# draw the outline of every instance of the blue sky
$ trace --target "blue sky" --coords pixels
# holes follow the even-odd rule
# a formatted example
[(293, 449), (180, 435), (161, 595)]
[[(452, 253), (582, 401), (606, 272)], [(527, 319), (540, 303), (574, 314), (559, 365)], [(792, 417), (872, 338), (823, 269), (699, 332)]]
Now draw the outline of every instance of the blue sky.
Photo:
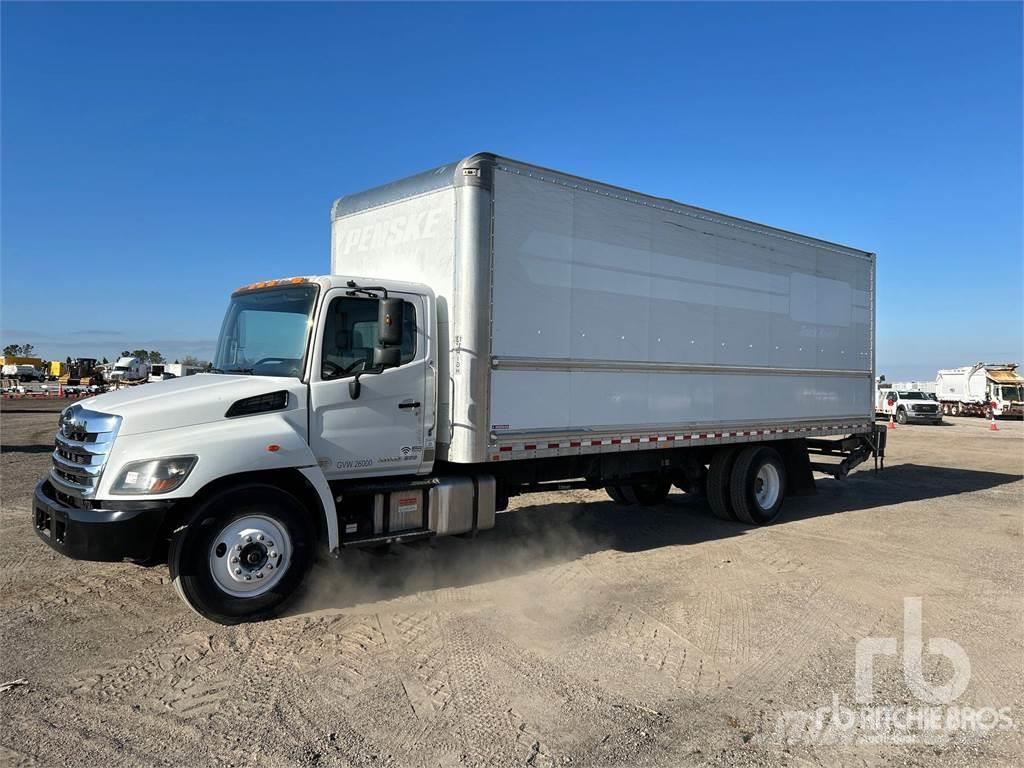
[(878, 252), (878, 370), (893, 378), (932, 378), (936, 369), (982, 360), (1022, 360), (1022, 5), (1018, 3), (569, 5), (153, 4), (2, 4), (2, 342), (32, 342), (44, 356), (114, 356), (123, 348), (158, 348), (170, 357), (210, 354), (228, 293), (242, 283), (283, 275), (321, 273), (329, 270), (329, 207), (334, 198), (485, 149)]

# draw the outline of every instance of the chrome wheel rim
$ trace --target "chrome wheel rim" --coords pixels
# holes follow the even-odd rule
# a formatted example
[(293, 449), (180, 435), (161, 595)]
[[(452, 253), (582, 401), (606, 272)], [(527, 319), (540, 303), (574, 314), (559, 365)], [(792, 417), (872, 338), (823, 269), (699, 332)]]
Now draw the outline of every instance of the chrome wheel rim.
[(773, 465), (767, 462), (759, 469), (755, 479), (754, 490), (755, 499), (760, 509), (764, 511), (770, 510), (778, 500), (781, 489), (781, 480), (779, 470)]
[(292, 554), (292, 543), (285, 527), (275, 519), (260, 515), (251, 515), (231, 521), (212, 539), (209, 552), (209, 565), (211, 573), (218, 587), (227, 594), (237, 597), (251, 598), (267, 593), (280, 581), (289, 568)]

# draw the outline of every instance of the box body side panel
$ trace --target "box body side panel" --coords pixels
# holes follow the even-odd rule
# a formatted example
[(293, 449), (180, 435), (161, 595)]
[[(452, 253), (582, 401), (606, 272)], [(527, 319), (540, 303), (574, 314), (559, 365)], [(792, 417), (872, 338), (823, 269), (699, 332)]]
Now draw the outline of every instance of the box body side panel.
[(516, 432), (552, 429), (569, 432), (629, 425), (727, 424), (862, 418), (871, 419), (873, 404), (874, 257), (863, 252), (689, 212), (682, 207), (619, 197), (599, 187), (587, 187), (499, 165), (494, 175), (494, 218), (491, 427), (494, 440)]

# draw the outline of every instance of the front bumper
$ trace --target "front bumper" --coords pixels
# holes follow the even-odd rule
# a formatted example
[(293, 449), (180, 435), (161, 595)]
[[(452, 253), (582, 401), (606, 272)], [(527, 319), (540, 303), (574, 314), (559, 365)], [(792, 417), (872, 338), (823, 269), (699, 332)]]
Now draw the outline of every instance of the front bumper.
[(33, 504), (33, 521), (37, 535), (53, 549), (70, 558), (95, 561), (117, 562), (126, 559), (145, 561), (152, 557), (165, 529), (164, 525), (174, 501), (129, 502), (117, 503), (117, 509), (83, 509), (64, 505), (58, 501), (49, 480), (43, 480), (36, 486)]

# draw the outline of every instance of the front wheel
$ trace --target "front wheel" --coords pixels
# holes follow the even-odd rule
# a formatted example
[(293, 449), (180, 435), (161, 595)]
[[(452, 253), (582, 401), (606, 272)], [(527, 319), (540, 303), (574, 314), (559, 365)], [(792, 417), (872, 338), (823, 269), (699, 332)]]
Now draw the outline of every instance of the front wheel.
[(202, 616), (217, 623), (230, 624), (267, 619), (279, 613), (293, 596), (313, 561), (314, 539), (306, 510), (294, 496), (274, 486), (251, 484), (221, 491), (200, 504), (191, 522), (175, 534), (169, 554), (170, 573), (176, 590), (185, 603)]
[(908, 418), (905, 409), (902, 408), (897, 411), (896, 416), (896, 422), (901, 425), (907, 424)]

